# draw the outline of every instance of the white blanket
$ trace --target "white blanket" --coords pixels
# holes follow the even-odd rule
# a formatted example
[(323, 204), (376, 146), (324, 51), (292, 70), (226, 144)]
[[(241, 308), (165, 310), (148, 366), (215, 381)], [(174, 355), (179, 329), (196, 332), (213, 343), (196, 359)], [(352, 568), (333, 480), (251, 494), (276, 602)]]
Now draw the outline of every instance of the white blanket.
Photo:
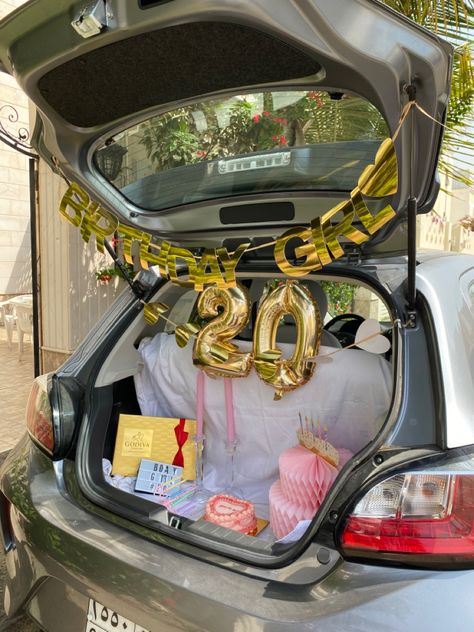
[[(287, 394), (279, 401), (273, 400), (274, 390), (260, 379), (253, 368), (248, 377), (233, 379), (235, 425), (238, 444), (235, 459), (236, 484), (244, 493), (244, 497), (258, 504), (268, 504), (268, 488), (278, 476), (278, 456), (284, 450), (296, 444), (296, 431), (300, 425), (298, 413), (320, 420), (321, 427), (327, 426), (329, 441), (338, 448), (346, 448), (356, 453), (375, 437), (386, 417), (391, 399), (392, 373), (390, 364), (383, 358), (365, 351), (350, 349), (335, 354), (331, 359), (319, 363), (311, 380), (305, 385)], [(138, 349), (145, 365), (135, 379), (136, 391), (142, 414), (152, 416), (196, 418), (196, 379), (197, 371), (192, 362), (192, 340), (185, 349), (178, 348), (173, 335), (161, 333), (152, 338), (143, 339)], [(204, 484), (210, 491), (220, 491), (224, 485), (228, 456), (225, 449), (226, 429), (224, 383), (222, 379), (205, 378), (205, 429)], [(284, 357), (291, 357), (293, 345), (279, 343)], [(251, 350), (251, 342), (235, 341), (243, 352)], [(320, 354), (332, 353), (334, 348), (321, 347)]]

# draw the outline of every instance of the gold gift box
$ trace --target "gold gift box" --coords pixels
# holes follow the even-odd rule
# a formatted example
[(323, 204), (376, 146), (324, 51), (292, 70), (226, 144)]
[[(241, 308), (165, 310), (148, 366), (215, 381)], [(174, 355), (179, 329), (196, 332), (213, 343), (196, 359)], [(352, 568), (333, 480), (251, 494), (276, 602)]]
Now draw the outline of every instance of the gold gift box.
[(112, 468), (112, 474), (124, 476), (137, 476), (141, 459), (147, 459), (172, 464), (179, 451), (178, 441), (176, 431), (184, 430), (188, 435), (181, 448), (183, 460), (183, 480), (194, 480), (196, 475), (195, 466), (196, 453), (195, 448), (196, 421), (187, 419), (154, 417), (135, 415), (122, 414), (119, 418)]

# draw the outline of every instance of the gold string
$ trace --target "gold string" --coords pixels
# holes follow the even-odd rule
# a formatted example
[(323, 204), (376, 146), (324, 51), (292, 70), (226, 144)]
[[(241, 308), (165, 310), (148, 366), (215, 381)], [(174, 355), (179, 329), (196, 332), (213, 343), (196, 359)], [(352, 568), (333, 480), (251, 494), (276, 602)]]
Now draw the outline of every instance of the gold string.
[[(422, 114), (440, 126), (451, 131), (455, 131), (433, 117), (415, 101), (410, 101), (403, 107), (397, 127), (392, 135), (391, 140), (395, 142), (399, 134), (402, 127), (411, 111), (414, 107)], [(362, 343), (372, 339), (382, 334), (377, 332), (334, 352), (320, 356), (310, 358), (306, 361), (315, 363), (320, 359), (330, 357), (348, 349), (355, 347)], [(248, 248), (246, 252), (254, 251), (269, 247), (276, 244), (278, 240), (274, 240), (269, 242)], [(161, 318), (176, 328), (180, 326), (163, 315), (159, 314), (157, 319)], [(155, 249), (159, 250), (161, 246), (150, 241), (149, 247)], [(190, 337), (197, 338), (198, 335), (188, 332)], [(196, 259), (200, 258), (198, 255)], [(146, 302), (140, 301), (144, 304)]]
[[(403, 125), (412, 109), (415, 107), (419, 112), (439, 125), (451, 131), (456, 131), (437, 120), (429, 114), (415, 101), (411, 101), (406, 103), (401, 112), (398, 124), (391, 138), (392, 141), (395, 142)], [(270, 247), (276, 244), (278, 240), (273, 240), (247, 249), (246, 252), (251, 252)], [(156, 244), (150, 241), (149, 248), (157, 250), (161, 250), (162, 244)], [(202, 257), (194, 255), (197, 261)], [(232, 255), (233, 253), (228, 253)]]
[[(305, 360), (308, 362), (315, 363), (323, 358), (331, 357), (348, 349), (358, 346), (362, 343), (372, 339), (383, 334), (379, 331), (353, 343), (343, 348), (337, 350), (328, 354), (318, 356), (314, 356)], [(392, 327), (385, 331), (389, 331), (394, 328)]]

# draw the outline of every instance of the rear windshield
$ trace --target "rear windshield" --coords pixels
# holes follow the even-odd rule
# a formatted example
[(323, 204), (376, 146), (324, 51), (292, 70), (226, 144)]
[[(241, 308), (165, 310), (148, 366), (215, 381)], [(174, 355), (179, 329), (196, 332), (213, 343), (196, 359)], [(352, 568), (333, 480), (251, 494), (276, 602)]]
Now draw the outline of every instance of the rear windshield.
[(351, 191), (364, 167), (372, 162), (381, 140), (388, 136), (388, 128), (382, 116), (372, 104), (358, 96), (338, 92), (296, 91), (258, 92), (196, 103), (162, 113), (116, 135), (94, 153), (96, 168), (130, 201), (143, 209), (154, 211), (200, 201), (233, 196), (270, 192), (317, 190)]

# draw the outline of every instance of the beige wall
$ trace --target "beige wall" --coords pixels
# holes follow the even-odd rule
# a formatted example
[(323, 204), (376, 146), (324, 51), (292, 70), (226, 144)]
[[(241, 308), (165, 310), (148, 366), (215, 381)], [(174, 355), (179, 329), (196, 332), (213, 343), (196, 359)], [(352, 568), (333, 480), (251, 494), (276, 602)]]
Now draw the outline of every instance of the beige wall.
[(1, 19), (18, 7), (25, 3), (28, 0), (0, 0), (0, 19)]
[(83, 241), (77, 228), (73, 226), (59, 214), (59, 203), (67, 187), (64, 181), (51, 171), (44, 161), (39, 162), (39, 259), (41, 286), (41, 344), (43, 363), (43, 370), (52, 370), (66, 358), (77, 346), (125, 285), (116, 278), (108, 285), (99, 285), (94, 274), (98, 269), (111, 266), (112, 262), (109, 256), (97, 253), (93, 242), (87, 245)]
[[(29, 220), (29, 191), (28, 158), (0, 142), (0, 295), (9, 295), (31, 292), (31, 270)], [(18, 87), (14, 79), (4, 73), (0, 73), (0, 123), (6, 131), (16, 136), (21, 128), (28, 129), (28, 105), (26, 97)], [(25, 0), (0, 0), (0, 19), (22, 4)], [(9, 120), (16, 118), (15, 109), (18, 114), (18, 120)]]
[(441, 185), (443, 189), (438, 196), (433, 212), (419, 218), (418, 223), (418, 248), (426, 250), (441, 250), (474, 254), (474, 233), (462, 227), (458, 220), (467, 215), (474, 216), (474, 190), (459, 183), (448, 180), (442, 177)]

